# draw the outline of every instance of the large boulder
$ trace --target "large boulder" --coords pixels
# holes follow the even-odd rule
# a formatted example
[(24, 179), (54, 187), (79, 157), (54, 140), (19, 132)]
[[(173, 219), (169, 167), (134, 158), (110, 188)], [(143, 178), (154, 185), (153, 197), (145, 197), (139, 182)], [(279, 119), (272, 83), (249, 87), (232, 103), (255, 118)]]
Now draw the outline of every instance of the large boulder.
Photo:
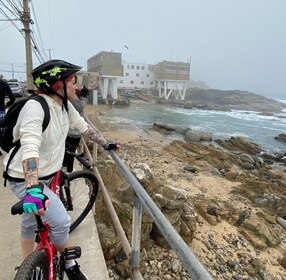
[(251, 155), (255, 155), (259, 153), (263, 150), (260, 146), (254, 143), (250, 142), (247, 141), (239, 137), (232, 137), (228, 140), (224, 140), (220, 139), (215, 140), (218, 144), (227, 149), (231, 151), (245, 152), (246, 153)]

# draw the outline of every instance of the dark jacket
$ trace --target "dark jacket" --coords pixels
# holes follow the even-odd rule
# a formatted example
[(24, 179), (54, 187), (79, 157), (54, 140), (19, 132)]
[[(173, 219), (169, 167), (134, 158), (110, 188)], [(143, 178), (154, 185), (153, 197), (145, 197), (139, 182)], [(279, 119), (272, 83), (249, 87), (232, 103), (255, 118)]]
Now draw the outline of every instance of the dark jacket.
[(0, 111), (5, 111), (5, 96), (8, 96), (10, 100), (10, 101), (7, 102), (7, 107), (11, 106), (15, 101), (15, 97), (14, 97), (12, 92), (7, 82), (3, 80), (0, 79)]

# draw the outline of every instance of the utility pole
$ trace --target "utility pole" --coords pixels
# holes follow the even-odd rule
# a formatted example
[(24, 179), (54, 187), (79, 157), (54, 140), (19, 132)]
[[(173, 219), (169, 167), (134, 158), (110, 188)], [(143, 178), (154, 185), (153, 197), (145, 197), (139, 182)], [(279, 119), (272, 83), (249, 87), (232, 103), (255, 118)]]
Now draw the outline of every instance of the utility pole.
[(51, 60), (52, 59), (51, 55), (51, 51), (55, 49), (52, 48), (50, 48), (45, 50), (48, 50), (49, 54), (49, 59)]
[(33, 80), (31, 73), (33, 65), (32, 64), (32, 60), (31, 41), (30, 36), (31, 32), (30, 25), (30, 15), (28, 1), (30, 0), (23, 0), (23, 21), (25, 36), (26, 59), (26, 64), (27, 84), (27, 88), (30, 89), (34, 89)]
[(13, 62), (12, 65), (12, 78), (14, 81), (14, 73)]

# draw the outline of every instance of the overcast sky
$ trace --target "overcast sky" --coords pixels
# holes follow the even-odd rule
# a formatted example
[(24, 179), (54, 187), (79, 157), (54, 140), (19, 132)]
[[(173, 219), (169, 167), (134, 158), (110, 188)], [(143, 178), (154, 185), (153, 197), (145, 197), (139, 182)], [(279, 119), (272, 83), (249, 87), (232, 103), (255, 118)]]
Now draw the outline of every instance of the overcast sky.
[[(50, 50), (51, 58), (60, 58), (83, 66), (86, 71), (86, 60), (101, 51), (108, 51), (121, 52), (124, 61), (153, 64), (163, 60), (187, 61), (191, 58), (191, 77), (196, 80), (202, 80), (210, 87), (220, 89), (233, 89), (246, 90), (271, 97), (286, 99), (286, 0), (143, 0), (111, 0), (107, 1), (87, 0), (80, 1), (70, 0), (32, 0), (36, 18), (30, 12), (35, 23), (34, 30), (38, 28), (45, 48)], [(0, 70), (11, 66), (2, 63), (15, 63), (15, 66), (25, 63), (25, 46), (24, 39), (14, 26), (0, 21)], [(11, 78), (11, 73), (1, 72), (6, 78)], [(34, 67), (40, 63), (34, 58)], [(0, 19), (5, 18), (0, 13)]]

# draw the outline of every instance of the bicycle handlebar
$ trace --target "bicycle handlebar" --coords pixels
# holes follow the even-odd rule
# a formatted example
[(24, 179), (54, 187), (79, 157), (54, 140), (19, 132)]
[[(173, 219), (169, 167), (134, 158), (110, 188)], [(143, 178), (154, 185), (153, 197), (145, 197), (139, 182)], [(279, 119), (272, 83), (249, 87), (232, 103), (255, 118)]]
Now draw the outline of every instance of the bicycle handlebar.
[(91, 164), (88, 162), (83, 158), (84, 154), (82, 152), (81, 154), (69, 151), (70, 150), (65, 150), (65, 153), (68, 155), (75, 157), (85, 168), (89, 169), (91, 168)]

